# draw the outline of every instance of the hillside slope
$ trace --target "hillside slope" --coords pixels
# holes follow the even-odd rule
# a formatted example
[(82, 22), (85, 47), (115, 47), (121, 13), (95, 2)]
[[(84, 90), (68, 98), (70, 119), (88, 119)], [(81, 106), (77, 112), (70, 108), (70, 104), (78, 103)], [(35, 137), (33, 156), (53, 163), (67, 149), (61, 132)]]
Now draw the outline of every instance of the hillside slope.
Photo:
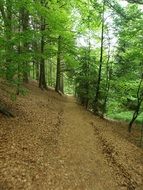
[(107, 190), (105, 189), (116, 190), (124, 189), (133, 190), (143, 190), (143, 151), (128, 141), (115, 131), (114, 131), (111, 123), (94, 116), (88, 112), (82, 107), (76, 103), (74, 98), (70, 97), (63, 97), (57, 94), (53, 91), (42, 91), (33, 84), (28, 86), (29, 90), (29, 94), (24, 97), (18, 97), (16, 103), (10, 103), (11, 109), (16, 117), (10, 119), (0, 115), (0, 133), (1, 137), (0, 142), (0, 150), (1, 154), (0, 161), (1, 176), (0, 181), (0, 190), (18, 190), (20, 189), (25, 190)]

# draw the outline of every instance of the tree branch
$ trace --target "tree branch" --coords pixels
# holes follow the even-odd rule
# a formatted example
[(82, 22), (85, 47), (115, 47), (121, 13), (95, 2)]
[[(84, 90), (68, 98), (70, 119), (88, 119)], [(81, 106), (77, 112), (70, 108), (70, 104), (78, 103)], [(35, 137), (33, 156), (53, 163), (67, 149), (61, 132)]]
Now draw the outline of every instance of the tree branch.
[(143, 0), (127, 0), (127, 2), (132, 3), (142, 4), (141, 5), (143, 4)]

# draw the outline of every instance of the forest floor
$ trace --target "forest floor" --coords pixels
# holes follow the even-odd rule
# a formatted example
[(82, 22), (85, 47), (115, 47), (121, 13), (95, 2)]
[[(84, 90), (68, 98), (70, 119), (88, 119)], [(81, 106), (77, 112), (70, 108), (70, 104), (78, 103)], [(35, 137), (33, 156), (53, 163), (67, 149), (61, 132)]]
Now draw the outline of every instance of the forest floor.
[(0, 98), (4, 100), (16, 117), (12, 118), (7, 118), (0, 114), (0, 133), (1, 137), (0, 142), (0, 190), (86, 190), (143, 190), (143, 150), (139, 148), (131, 141), (127, 137), (126, 126), (115, 122), (106, 121), (94, 116), (76, 103), (74, 98), (65, 96), (63, 97), (51, 90), (47, 91), (42, 91), (36, 87), (36, 83), (34, 83), (27, 86), (29, 92), (27, 96), (19, 96), (14, 104), (0, 93)]

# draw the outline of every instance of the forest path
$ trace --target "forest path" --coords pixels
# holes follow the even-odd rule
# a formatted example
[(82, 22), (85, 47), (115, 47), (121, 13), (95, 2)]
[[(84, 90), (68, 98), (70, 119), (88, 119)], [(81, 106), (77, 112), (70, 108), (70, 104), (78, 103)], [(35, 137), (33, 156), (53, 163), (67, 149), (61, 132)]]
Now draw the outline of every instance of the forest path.
[(114, 181), (110, 169), (106, 163), (105, 159), (101, 152), (98, 149), (98, 142), (95, 137), (94, 133), (94, 129), (91, 124), (93, 119), (91, 114), (86, 111), (80, 106), (76, 104), (73, 98), (68, 98), (68, 99), (63, 108), (62, 115), (62, 119), (63, 123), (60, 134), (59, 139), (59, 144), (60, 150), (61, 160), (63, 164), (63, 169), (60, 181), (60, 183), (63, 187), (63, 189), (73, 189), (73, 190), (77, 189), (85, 190), (83, 189), (96, 190), (102, 190), (110, 188), (111, 189), (117, 189), (117, 185)]
[[(63, 122), (60, 133), (59, 138), (59, 145), (60, 149), (61, 161), (63, 164), (63, 168), (62, 172), (60, 171), (62, 178), (60, 179), (60, 183), (64, 189), (103, 190), (110, 188), (110, 190), (127, 189), (133, 190), (134, 189), (138, 189), (142, 190), (142, 183), (143, 177), (142, 172), (143, 167), (139, 172), (138, 168), (142, 165), (137, 165), (133, 168), (132, 151), (131, 155), (126, 155), (127, 152), (126, 147), (128, 146), (127, 142), (120, 137), (112, 131), (112, 129), (108, 126), (107, 122), (94, 116), (86, 110), (81, 106), (76, 103), (74, 98), (68, 97), (66, 102), (64, 104), (62, 111), (62, 116), (61, 121)], [(126, 158), (129, 160), (125, 162)], [(130, 172), (130, 168), (132, 168)], [(106, 130), (106, 132), (103, 131)]]
[(70, 97), (61, 97), (52, 91), (42, 92), (34, 85), (29, 85), (28, 87), (30, 91), (28, 97), (19, 97), (16, 104), (11, 105), (16, 117), (11, 119), (8, 119), (0, 115), (0, 128), (1, 140), (0, 149), (1, 153), (0, 164), (1, 173), (0, 184), (0, 190), (20, 190), (18, 189), (27, 190), (104, 190), (108, 189), (113, 190), (135, 190), (133, 189), (143, 190), (143, 152), (138, 148), (129, 142), (114, 131), (110, 123), (92, 115), (81, 106), (76, 103), (74, 98)]

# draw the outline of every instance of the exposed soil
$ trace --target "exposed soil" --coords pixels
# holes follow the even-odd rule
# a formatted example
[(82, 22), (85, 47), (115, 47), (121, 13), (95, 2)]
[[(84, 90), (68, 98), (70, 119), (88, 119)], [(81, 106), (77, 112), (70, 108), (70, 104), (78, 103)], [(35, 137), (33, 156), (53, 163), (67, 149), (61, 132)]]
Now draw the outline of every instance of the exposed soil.
[(20, 96), (15, 103), (10, 102), (7, 98), (1, 95), (1, 99), (7, 103), (10, 109), (15, 116), (14, 118), (7, 118), (0, 114), (0, 133), (1, 137), (0, 142), (0, 167), (1, 171), (0, 178), (0, 190), (80, 190), (143, 190), (143, 150), (139, 148), (123, 136), (123, 132), (118, 132), (119, 124), (106, 121), (94, 116), (76, 103), (74, 98), (65, 96), (63, 97), (51, 90), (47, 91), (42, 91), (36, 87), (35, 83), (28, 85), (29, 93), (28, 95), (24, 97)]

